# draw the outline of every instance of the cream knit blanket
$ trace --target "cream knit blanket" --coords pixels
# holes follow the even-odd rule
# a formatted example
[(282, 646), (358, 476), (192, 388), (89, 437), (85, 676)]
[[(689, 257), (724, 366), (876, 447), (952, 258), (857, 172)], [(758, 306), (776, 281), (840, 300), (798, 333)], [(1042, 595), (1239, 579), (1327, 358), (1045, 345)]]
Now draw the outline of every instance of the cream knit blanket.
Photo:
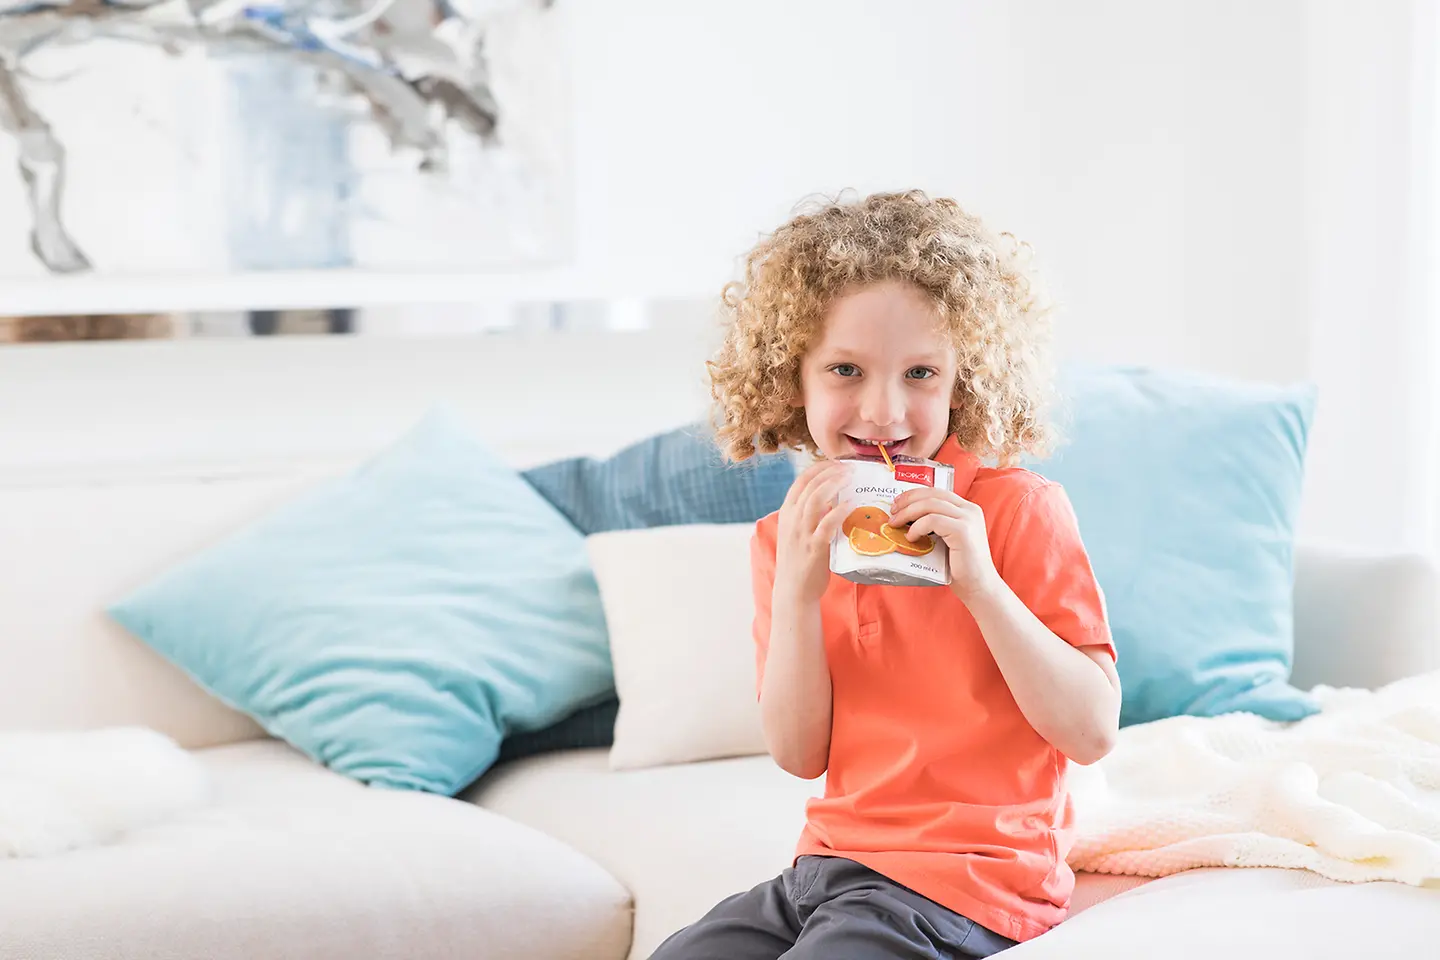
[(1071, 788), (1077, 807), (1077, 840), (1068, 861), (1076, 871), (1158, 877), (1197, 867), (1275, 867), (1304, 869), (1341, 882), (1392, 880), (1414, 885), (1440, 885), (1440, 671), (1401, 681), (1376, 691), (1316, 688), (1323, 712), (1293, 724), (1270, 722), (1245, 713), (1212, 718), (1174, 718), (1124, 729), (1116, 749), (1096, 766), (1072, 768)]

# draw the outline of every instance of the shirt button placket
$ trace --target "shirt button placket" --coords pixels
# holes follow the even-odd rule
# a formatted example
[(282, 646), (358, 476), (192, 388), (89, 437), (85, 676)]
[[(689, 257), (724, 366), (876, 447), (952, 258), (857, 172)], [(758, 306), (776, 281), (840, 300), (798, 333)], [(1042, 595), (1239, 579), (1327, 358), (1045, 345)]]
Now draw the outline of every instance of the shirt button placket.
[(858, 644), (862, 647), (869, 647), (878, 642), (880, 637), (879, 607), (877, 591), (884, 588), (871, 585), (855, 585), (855, 627)]

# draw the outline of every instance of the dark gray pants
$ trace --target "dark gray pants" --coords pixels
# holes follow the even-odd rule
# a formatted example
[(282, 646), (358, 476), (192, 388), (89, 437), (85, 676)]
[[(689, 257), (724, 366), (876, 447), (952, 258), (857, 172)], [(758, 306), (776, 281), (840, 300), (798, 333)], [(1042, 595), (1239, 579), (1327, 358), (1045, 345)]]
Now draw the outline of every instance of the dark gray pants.
[(948, 960), (989, 957), (1015, 943), (857, 863), (843, 858), (806, 856), (772, 880), (725, 899), (695, 923), (667, 938), (650, 960), (842, 960)]

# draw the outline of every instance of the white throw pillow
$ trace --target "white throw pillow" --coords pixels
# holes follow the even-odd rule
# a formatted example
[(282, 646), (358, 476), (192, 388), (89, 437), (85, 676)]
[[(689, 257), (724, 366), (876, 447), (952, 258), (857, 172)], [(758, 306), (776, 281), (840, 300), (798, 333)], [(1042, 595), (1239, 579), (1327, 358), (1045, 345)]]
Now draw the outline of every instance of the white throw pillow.
[(755, 649), (752, 636), (753, 607), (749, 552), (753, 523), (709, 525), (684, 525), (600, 533), (586, 539), (607, 622), (619, 707), (610, 754), (611, 769), (633, 769), (717, 758), (766, 754), (755, 684)]

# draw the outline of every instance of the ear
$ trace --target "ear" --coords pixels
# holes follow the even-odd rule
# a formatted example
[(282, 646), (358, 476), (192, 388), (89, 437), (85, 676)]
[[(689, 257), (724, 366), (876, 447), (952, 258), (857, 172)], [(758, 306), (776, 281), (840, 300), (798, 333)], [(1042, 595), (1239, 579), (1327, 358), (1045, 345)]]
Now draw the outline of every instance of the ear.
[(951, 401), (950, 406), (952, 410), (960, 410), (965, 408), (968, 402), (973, 399), (966, 385), (963, 370), (956, 370), (951, 388)]

